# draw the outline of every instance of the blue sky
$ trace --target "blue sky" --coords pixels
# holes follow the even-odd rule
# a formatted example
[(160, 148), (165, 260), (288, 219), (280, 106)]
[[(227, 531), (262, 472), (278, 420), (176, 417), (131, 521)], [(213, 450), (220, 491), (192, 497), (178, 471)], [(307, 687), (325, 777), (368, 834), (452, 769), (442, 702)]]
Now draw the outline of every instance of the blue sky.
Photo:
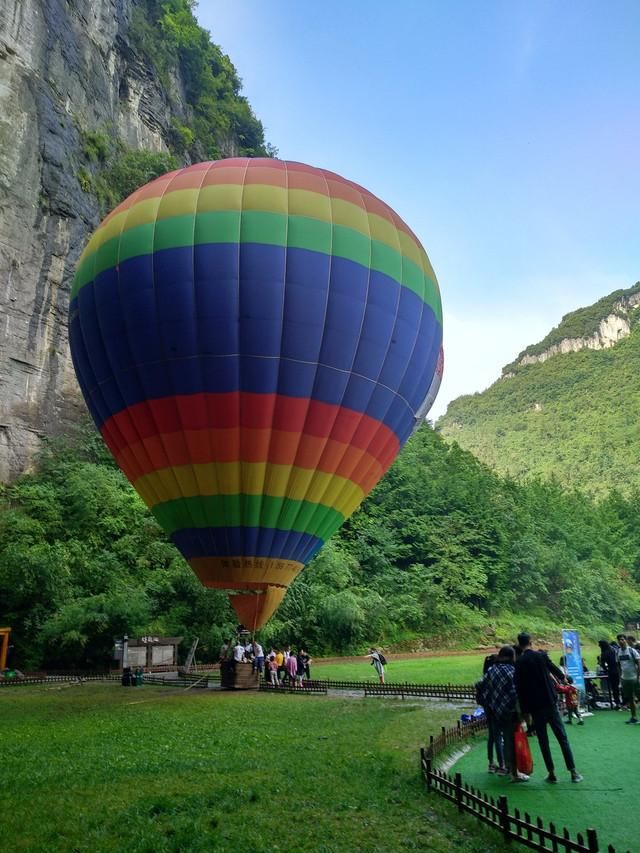
[(197, 13), (201, 24), (230, 57), (243, 81), (243, 91), (283, 159), (298, 160), (336, 172), (365, 186), (393, 207), (421, 239), (438, 276), (443, 298), (445, 329), (445, 378), (431, 417), (439, 417), (453, 397), (485, 389), (524, 347), (541, 339), (565, 313), (640, 280), (640, 2), (548, 2), (544, 0), (415, 0), (324, 0), (320, 3), (289, 0), (201, 0)]

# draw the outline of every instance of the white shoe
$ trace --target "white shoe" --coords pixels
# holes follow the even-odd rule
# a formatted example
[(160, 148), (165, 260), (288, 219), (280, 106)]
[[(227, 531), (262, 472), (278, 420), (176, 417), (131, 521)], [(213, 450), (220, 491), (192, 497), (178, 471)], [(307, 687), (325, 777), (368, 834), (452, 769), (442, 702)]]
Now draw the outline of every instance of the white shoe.
[(511, 783), (521, 783), (528, 782), (530, 777), (528, 775), (518, 772), (516, 774), (511, 776)]

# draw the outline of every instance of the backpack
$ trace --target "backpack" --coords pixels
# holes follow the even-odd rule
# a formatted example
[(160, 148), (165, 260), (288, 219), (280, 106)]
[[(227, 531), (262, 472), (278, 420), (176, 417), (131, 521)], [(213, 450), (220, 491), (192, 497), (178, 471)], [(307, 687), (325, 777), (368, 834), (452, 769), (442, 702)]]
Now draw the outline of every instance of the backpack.
[(377, 654), (381, 665), (386, 666), (387, 664), (387, 660), (384, 655), (380, 652), (378, 650)]

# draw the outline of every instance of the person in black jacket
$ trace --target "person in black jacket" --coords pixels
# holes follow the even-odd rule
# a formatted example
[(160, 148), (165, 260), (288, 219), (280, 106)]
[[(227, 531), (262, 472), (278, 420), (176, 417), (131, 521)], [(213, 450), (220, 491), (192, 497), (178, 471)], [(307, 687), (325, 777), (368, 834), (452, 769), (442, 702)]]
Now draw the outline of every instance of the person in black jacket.
[(556, 693), (552, 676), (562, 683), (566, 680), (563, 672), (551, 661), (546, 653), (532, 650), (530, 636), (526, 633), (520, 633), (518, 637), (518, 645), (524, 650), (516, 662), (515, 673), (515, 683), (521, 712), (531, 715), (536, 731), (540, 748), (548, 774), (545, 781), (552, 783), (557, 782), (554, 765), (549, 744), (547, 726), (550, 726), (561, 748), (572, 782), (580, 783), (583, 779), (576, 769), (574, 760), (565, 729), (558, 710)]
[(600, 640), (598, 643), (601, 651), (600, 658), (600, 665), (602, 669), (606, 673), (612, 699), (616, 710), (619, 710), (620, 704), (620, 681), (618, 665), (615, 649), (605, 640)]

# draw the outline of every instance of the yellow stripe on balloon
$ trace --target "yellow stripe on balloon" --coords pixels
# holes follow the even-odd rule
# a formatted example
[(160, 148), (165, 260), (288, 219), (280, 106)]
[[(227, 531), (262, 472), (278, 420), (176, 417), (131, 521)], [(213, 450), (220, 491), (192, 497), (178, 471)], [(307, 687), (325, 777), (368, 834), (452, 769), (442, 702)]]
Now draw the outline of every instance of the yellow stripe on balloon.
[(286, 214), (291, 212), (289, 208), (290, 202), (286, 188), (277, 187), (259, 184), (250, 184), (244, 186), (244, 190), (241, 201), (241, 206), (243, 210), (266, 211), (275, 213)]
[(294, 216), (298, 215), (337, 225), (343, 225), (373, 239), (379, 240), (395, 250), (399, 250), (419, 267), (433, 273), (425, 252), (414, 239), (378, 214), (368, 213), (359, 206), (339, 198), (333, 198), (308, 190), (292, 189), (256, 184), (246, 185), (216, 184), (197, 189), (182, 189), (168, 192), (158, 200), (146, 198), (110, 218), (95, 232), (81, 256), (81, 261), (100, 248), (107, 241), (120, 234), (126, 223), (126, 229), (180, 216), (191, 216), (195, 213), (248, 210)]
[[(198, 212), (223, 211), (239, 211), (243, 209), (243, 193), (244, 185), (240, 184), (216, 184), (205, 186), (199, 191), (198, 208)], [(181, 191), (175, 191), (178, 196)]]
[[(154, 218), (162, 220), (184, 215), (193, 215), (199, 207), (199, 198), (201, 191), (198, 187), (194, 189), (183, 189), (172, 192), (170, 191), (166, 193), (161, 197), (159, 206), (157, 212), (157, 217), (153, 217), (148, 221), (153, 221)], [(139, 205), (134, 205), (133, 210)]]
[(337, 198), (332, 198), (332, 216), (334, 224), (350, 228), (364, 234), (369, 234), (370, 228), (369, 215), (365, 209), (343, 199)]
[[(376, 214), (370, 213), (368, 217), (370, 230), (372, 239), (382, 242), (390, 246), (400, 253), (401, 247), (399, 239), (398, 229), (386, 219)], [(418, 255), (417, 246), (413, 243), (414, 253)]]
[(163, 468), (138, 478), (134, 483), (134, 487), (148, 506), (185, 497), (244, 494), (284, 497), (328, 506), (346, 516), (351, 514), (364, 498), (364, 492), (361, 487), (346, 478), (324, 472), (301, 468), (291, 465), (282, 465), (266, 463), (233, 462), (229, 463), (211, 463)]
[(127, 230), (147, 223), (153, 221), (157, 218), (158, 208), (160, 207), (161, 197), (154, 197), (145, 199), (134, 205), (128, 210), (123, 211), (123, 213), (116, 216), (114, 220), (118, 219), (122, 215), (125, 217)]
[(287, 197), (289, 215), (294, 216), (302, 216), (330, 223), (334, 221), (332, 217), (332, 202), (331, 198), (325, 195), (307, 190), (295, 189), (288, 190), (281, 190)]

